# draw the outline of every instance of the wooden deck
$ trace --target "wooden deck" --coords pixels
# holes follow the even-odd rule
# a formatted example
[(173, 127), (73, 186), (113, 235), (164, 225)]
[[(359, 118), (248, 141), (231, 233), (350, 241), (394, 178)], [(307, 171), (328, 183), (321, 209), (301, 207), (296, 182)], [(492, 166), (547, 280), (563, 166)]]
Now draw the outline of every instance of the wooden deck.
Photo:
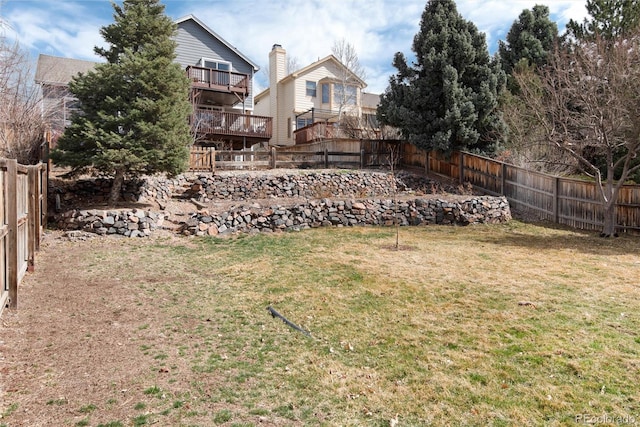
[(196, 109), (192, 116), (191, 123), (198, 135), (207, 136), (213, 139), (223, 139), (231, 137), (246, 138), (265, 141), (270, 139), (272, 135), (272, 118), (270, 117), (202, 109)]
[(208, 68), (193, 66), (187, 66), (186, 71), (187, 75), (192, 84), (192, 88), (207, 89), (229, 93), (236, 93), (240, 95), (246, 96), (250, 93), (249, 76), (244, 74), (226, 71), (221, 71)]

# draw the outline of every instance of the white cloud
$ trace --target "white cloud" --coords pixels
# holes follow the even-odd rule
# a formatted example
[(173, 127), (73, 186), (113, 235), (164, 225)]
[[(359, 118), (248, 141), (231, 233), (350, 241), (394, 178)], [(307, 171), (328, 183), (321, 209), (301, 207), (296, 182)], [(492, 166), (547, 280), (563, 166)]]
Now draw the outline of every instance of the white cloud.
[[(274, 43), (281, 44), (300, 66), (304, 66), (331, 53), (334, 41), (344, 38), (354, 46), (367, 73), (368, 91), (380, 93), (386, 88), (389, 76), (395, 71), (391, 65), (395, 53), (400, 51), (410, 58), (413, 38), (418, 30), (426, 0), (238, 0), (232, 1), (210, 0), (164, 0), (167, 14), (175, 19), (188, 14), (193, 14), (260, 66), (268, 64), (268, 54)], [(3, 5), (2, 16), (12, 25), (22, 44), (35, 52), (94, 60), (93, 47), (104, 43), (99, 33), (100, 27), (111, 23), (113, 11), (109, 0), (10, 0)], [(458, 11), (467, 19), (474, 22), (480, 31), (486, 32), (488, 45), (494, 50), (498, 39), (502, 39), (522, 10), (532, 8), (536, 3), (549, 5), (553, 19), (558, 19), (560, 32), (569, 18), (580, 20), (586, 15), (583, 0), (457, 0)]]

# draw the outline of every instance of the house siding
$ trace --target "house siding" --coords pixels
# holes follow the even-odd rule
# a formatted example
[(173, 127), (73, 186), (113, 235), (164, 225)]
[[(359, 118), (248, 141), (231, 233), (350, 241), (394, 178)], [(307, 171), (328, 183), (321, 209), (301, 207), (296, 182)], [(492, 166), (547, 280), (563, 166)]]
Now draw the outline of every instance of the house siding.
[(261, 97), (259, 101), (256, 100), (254, 104), (254, 114), (264, 116), (270, 116), (271, 114), (270, 101), (271, 103), (270, 96), (270, 92)]
[(294, 120), (292, 99), (293, 97), (293, 89), (292, 80), (284, 83), (278, 83), (278, 95), (275, 101), (277, 105), (277, 113), (272, 111), (271, 114), (278, 122), (276, 135), (275, 133), (272, 139), (272, 143), (278, 145), (293, 145), (294, 141), (292, 136), (293, 130), (293, 120)]
[[(322, 100), (322, 96), (320, 80), (324, 78), (333, 78), (336, 76), (335, 69), (324, 63), (304, 74), (299, 76), (296, 80), (296, 92), (294, 110), (298, 113), (306, 111), (312, 108), (327, 108), (327, 104), (323, 107)], [(317, 96), (315, 97), (306, 96), (306, 81), (312, 81), (316, 82), (317, 88)]]
[[(250, 95), (245, 99), (244, 109), (248, 111), (253, 111), (253, 86), (254, 68), (235, 52), (214, 37), (193, 20), (190, 19), (178, 24), (178, 29), (175, 39), (177, 43), (175, 60), (184, 70), (188, 66), (197, 66), (199, 61), (203, 57), (216, 60), (230, 62), (232, 65), (232, 71), (249, 75), (250, 79)], [(243, 109), (242, 104), (234, 106), (237, 109)]]

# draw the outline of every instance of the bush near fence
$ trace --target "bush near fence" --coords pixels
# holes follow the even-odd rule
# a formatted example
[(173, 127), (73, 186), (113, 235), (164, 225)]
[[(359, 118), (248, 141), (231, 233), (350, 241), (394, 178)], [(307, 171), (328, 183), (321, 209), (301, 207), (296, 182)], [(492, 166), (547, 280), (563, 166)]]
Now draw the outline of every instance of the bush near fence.
[(18, 164), (16, 160), (0, 159), (0, 184), (2, 188), (2, 194), (0, 200), (0, 254), (0, 313), (4, 307), (17, 308), (18, 300), (18, 286), (25, 274), (35, 267), (35, 253), (39, 248), (41, 236), (46, 223), (47, 207), (47, 167), (43, 164), (28, 166)]

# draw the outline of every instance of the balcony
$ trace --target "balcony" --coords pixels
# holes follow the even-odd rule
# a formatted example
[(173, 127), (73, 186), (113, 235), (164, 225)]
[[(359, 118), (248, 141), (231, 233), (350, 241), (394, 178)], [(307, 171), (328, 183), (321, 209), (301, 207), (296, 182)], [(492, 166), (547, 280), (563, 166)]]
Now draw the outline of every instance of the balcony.
[(187, 75), (190, 80), (195, 103), (205, 105), (232, 106), (240, 102), (248, 96), (250, 92), (250, 79), (248, 75), (244, 74), (195, 66), (187, 66), (186, 71)]
[(203, 109), (196, 109), (193, 114), (191, 120), (191, 125), (200, 140), (204, 142), (209, 141), (217, 141), (221, 140), (240, 141), (246, 140), (252, 142), (266, 141), (270, 139), (272, 135), (272, 117), (251, 115), (231, 112), (226, 112)]

